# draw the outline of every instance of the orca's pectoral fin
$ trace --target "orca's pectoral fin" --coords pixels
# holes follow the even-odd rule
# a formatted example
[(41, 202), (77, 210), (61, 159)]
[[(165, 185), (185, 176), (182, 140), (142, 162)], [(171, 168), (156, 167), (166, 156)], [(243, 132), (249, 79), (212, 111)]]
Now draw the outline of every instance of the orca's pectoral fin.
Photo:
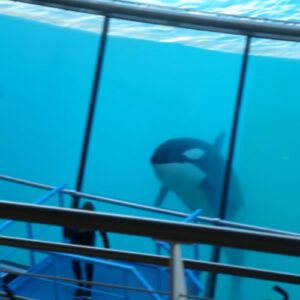
[(169, 191), (169, 190), (166, 186), (162, 185), (160, 190), (158, 194), (154, 205), (157, 207), (160, 207), (162, 204)]

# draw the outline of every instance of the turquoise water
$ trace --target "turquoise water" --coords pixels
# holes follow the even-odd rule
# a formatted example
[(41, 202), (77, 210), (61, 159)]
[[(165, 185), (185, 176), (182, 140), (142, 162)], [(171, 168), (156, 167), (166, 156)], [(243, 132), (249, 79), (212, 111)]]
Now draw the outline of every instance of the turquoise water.
[[(221, 51), (176, 42), (163, 42), (159, 31), (152, 33), (152, 39), (132, 38), (110, 33), (108, 41), (83, 190), (104, 196), (153, 205), (160, 186), (150, 163), (150, 158), (155, 148), (163, 141), (177, 137), (195, 137), (212, 143), (220, 133), (225, 132), (225, 141), (221, 148), (222, 155), (226, 158), (240, 71), (244, 38), (228, 36), (236, 42), (235, 52), (223, 47)], [(0, 43), (0, 103), (1, 173), (56, 185), (67, 182), (70, 188), (74, 188), (80, 159), (83, 134), (90, 97), (99, 40), (99, 33), (41, 23), (2, 15), (0, 19), (1, 36)], [(298, 94), (298, 72), (300, 65), (298, 59), (284, 58), (284, 50), (278, 58), (254, 55), (250, 57), (237, 140), (234, 165), (243, 193), (243, 205), (231, 219), (246, 223), (297, 231), (299, 226), (298, 210), (298, 172), (300, 163), (298, 157), (300, 147), (298, 128), (300, 105)], [(272, 290), (273, 282), (241, 279), (241, 295), (231, 295), (232, 277), (220, 276), (217, 299), (278, 299)], [(250, 251), (245, 253), (243, 264), (252, 267), (262, 267), (296, 273), (299, 268), (299, 260), (280, 256), (258, 254)], [(150, 252), (154, 251), (153, 241), (147, 238), (126, 237), (110, 233), (113, 248), (119, 249)], [(0, 182), (0, 198), (5, 199), (32, 202), (44, 192)], [(163, 217), (156, 214), (98, 203), (97, 210), (156, 217)], [(189, 208), (172, 192), (162, 206), (187, 212)], [(187, 36), (208, 39), (208, 34), (187, 30), (176, 30), (178, 41)], [(282, 42), (280, 46), (288, 49), (287, 53), (299, 53), (299, 44)], [(291, 294), (292, 299), (297, 299), (299, 287), (282, 284)], [(261, 40), (255, 40), (251, 53), (257, 53)], [(209, 259), (210, 247), (203, 247), (202, 256)], [(210, 33), (211, 40), (215, 41), (225, 36)], [(123, 22), (123, 28), (135, 28), (135, 24)], [(221, 261), (230, 262), (230, 257), (225, 251)], [(191, 251), (187, 248), (184, 253), (189, 256)], [(99, 19), (99, 31), (103, 22)], [(273, 43), (264, 40), (264, 45)]]

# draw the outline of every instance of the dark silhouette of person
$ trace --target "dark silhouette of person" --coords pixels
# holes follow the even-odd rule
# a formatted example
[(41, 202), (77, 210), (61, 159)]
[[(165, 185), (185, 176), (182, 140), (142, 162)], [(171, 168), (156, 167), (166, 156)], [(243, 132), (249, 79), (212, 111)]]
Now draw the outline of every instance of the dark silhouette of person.
[[(96, 233), (94, 230), (84, 229), (68, 228), (64, 228), (64, 236), (68, 239), (71, 244), (77, 244), (87, 246), (95, 246)], [(82, 290), (83, 285), (80, 282), (74, 296), (76, 300), (77, 299), (91, 299), (91, 285), (89, 282), (85, 287), (90, 290)], [(75, 276), (77, 280), (82, 280), (82, 269), (79, 261), (75, 260), (71, 262)], [(92, 263), (82, 263), (85, 268), (86, 276), (86, 280), (90, 282), (93, 280), (94, 267)], [(102, 238), (103, 242), (105, 248), (110, 248), (109, 241), (108, 237), (106, 232), (99, 231)], [(81, 209), (93, 211), (95, 210), (94, 205), (90, 202), (86, 202)]]
[(289, 295), (284, 289), (277, 285), (276, 284), (273, 288), (274, 290), (283, 296), (283, 300), (287, 300), (289, 299)]

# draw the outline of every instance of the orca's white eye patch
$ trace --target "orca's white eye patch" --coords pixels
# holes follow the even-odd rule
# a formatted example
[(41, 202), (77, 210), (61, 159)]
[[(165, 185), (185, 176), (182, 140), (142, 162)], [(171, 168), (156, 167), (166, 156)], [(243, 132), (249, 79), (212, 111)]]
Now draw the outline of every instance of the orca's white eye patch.
[(184, 152), (183, 155), (190, 159), (199, 159), (204, 155), (205, 151), (201, 149), (197, 148), (195, 149), (191, 149)]

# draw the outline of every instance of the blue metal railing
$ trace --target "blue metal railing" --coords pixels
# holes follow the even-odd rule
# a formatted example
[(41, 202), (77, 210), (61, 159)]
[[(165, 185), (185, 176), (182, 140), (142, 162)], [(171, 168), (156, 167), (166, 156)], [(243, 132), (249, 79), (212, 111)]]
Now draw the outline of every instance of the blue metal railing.
[[(58, 196), (59, 204), (60, 208), (64, 206), (63, 191), (67, 184), (62, 184), (54, 188), (34, 202), (34, 204), (42, 204), (53, 198), (53, 197)], [(131, 266), (127, 266), (135, 276), (142, 284), (145, 288), (149, 290), (154, 290), (151, 286), (145, 279), (138, 270)], [(185, 270), (186, 274), (196, 287), (199, 293), (203, 292), (204, 288), (202, 284), (194, 273), (190, 270)], [(34, 234), (33, 231), (32, 224), (27, 222), (27, 237), (30, 239), (40, 236), (46, 229), (47, 231), (48, 226), (44, 226), (38, 233)], [(197, 221), (197, 217), (201, 214), (202, 210), (198, 209), (191, 214), (186, 217), (183, 221), (185, 223), (191, 223)], [(29, 251), (30, 260), (30, 267), (34, 266), (36, 262), (35, 255), (35, 251), (31, 250), (26, 250)], [(16, 221), (9, 220), (0, 226), (0, 233), (2, 232), (14, 223)], [(170, 253), (169, 244), (161, 242), (156, 242), (157, 246), (162, 248), (168, 252), (166, 253)], [(9, 251), (0, 257), (0, 261), (6, 260), (10, 257), (13, 256), (16, 250), (14, 251)], [(194, 244), (194, 258), (199, 260), (199, 245)], [(81, 260), (83, 259), (78, 256)], [(157, 251), (160, 252), (160, 250)]]
[[(68, 254), (55, 252), (51, 252), (39, 251), (39, 252), (48, 254), (51, 260), (45, 263), (49, 265), (54, 266), (54, 278), (60, 278), (61, 273), (58, 267), (59, 260), (66, 259), (73, 261), (76, 260), (85, 263), (91, 263), (95, 265), (107, 266), (111, 268), (120, 269), (125, 272), (129, 272), (137, 281), (141, 287), (130, 287), (125, 284), (121, 286), (116, 284), (107, 284), (103, 283), (104, 288), (106, 285), (110, 288), (121, 290), (124, 290), (125, 294), (124, 296), (120, 295), (116, 295), (122, 298), (126, 298), (126, 294), (128, 291), (137, 289), (137, 291), (146, 293), (150, 295), (155, 300), (161, 300), (161, 296), (156, 292), (152, 286), (135, 267), (128, 264), (110, 260), (90, 258), (78, 255), (72, 254)], [(21, 277), (19, 279), (11, 283), (10, 286), (11, 289), (17, 291), (21, 287), (23, 282)], [(53, 282), (57, 281), (56, 284), (62, 284), (77, 289), (78, 285), (71, 283), (63, 283), (55, 279), (47, 279), (39, 278), (39, 279)], [(84, 290), (89, 290), (95, 293), (108, 293), (104, 291), (99, 291), (96, 289), (89, 289), (82, 286), (81, 289)], [(38, 274), (34, 266), (29, 271), (34, 274)], [(127, 276), (123, 276), (125, 280), (128, 276), (128, 273), (126, 273)], [(60, 293), (56, 290), (55, 293), (57, 295)], [(163, 291), (163, 293), (168, 294), (168, 291)]]
[[(68, 282), (63, 282), (60, 277), (54, 276), (50, 276), (46, 275), (40, 277), (38, 273), (28, 273), (31, 275), (38, 275), (38, 277), (33, 277), (33, 278), (51, 283), (51, 284), (55, 283), (54, 291), (55, 299), (61, 299), (60, 294), (58, 289), (58, 285), (62, 285), (65, 287), (69, 287), (76, 290), (78, 287), (75, 282), (72, 281)], [(16, 280), (12, 281), (9, 285), (10, 289), (14, 291), (18, 291), (18, 289), (22, 289), (22, 288), (24, 281), (24, 277), (23, 279), (21, 274), (20, 277)], [(100, 295), (112, 296), (116, 298), (124, 299), (125, 298), (121, 295), (114, 294), (107, 292), (101, 291), (94, 289), (92, 289), (93, 294)], [(55, 269), (57, 270), (57, 262), (54, 260)], [(80, 288), (83, 290), (89, 290), (88, 288), (82, 287)], [(49, 255), (53, 255), (53, 253), (48, 253)], [(51, 260), (53, 260), (53, 257), (51, 257)], [(19, 293), (21, 292), (20, 290)]]
[[(153, 290), (152, 286), (149, 283), (135, 267), (114, 262), (114, 263), (96, 259), (86, 258), (81, 256), (65, 254), (61, 254), (55, 253), (56, 256), (59, 255), (66, 257), (71, 257), (74, 259), (87, 262), (91, 262), (94, 264), (101, 264), (105, 263), (115, 267), (122, 268), (125, 270), (130, 271), (145, 289), (149, 291)], [(37, 200), (32, 203), (37, 204), (43, 204), (54, 197), (58, 195), (58, 201), (59, 207), (64, 207), (63, 191), (67, 185), (65, 184), (61, 184), (51, 190), (43, 196)], [(35, 234), (33, 232), (32, 223), (26, 223), (27, 227), (27, 238), (31, 239), (35, 238), (39, 236), (46, 231), (49, 226), (43, 226), (39, 232)], [(12, 220), (8, 220), (0, 226), (0, 234), (9, 227), (13, 225), (16, 221)], [(29, 251), (30, 259), (30, 263), (29, 268), (32, 268), (36, 263), (35, 255), (35, 251), (31, 250), (25, 250)], [(15, 254), (17, 250), (12, 251), (8, 251), (0, 257), (0, 261), (6, 260)], [(160, 300), (161, 299), (159, 295), (154, 293), (152, 297), (156, 300)], [(75, 286), (74, 284), (69, 286)], [(64, 285), (69, 285), (65, 283)]]
[[(62, 190), (68, 185), (64, 184), (61, 184), (53, 189), (37, 200), (32, 203), (37, 204), (42, 204), (46, 202), (56, 196), (58, 196), (59, 202), (59, 206), (63, 207), (64, 203)], [(47, 226), (45, 226), (36, 234), (33, 233), (33, 228), (31, 223), (26, 223), (27, 225), (27, 238), (32, 239), (38, 236), (42, 233), (47, 229)], [(0, 234), (5, 230), (14, 224), (16, 221), (12, 220), (8, 220), (3, 223), (0, 227)], [(14, 254), (16, 250), (14, 251), (9, 251), (1, 256), (0, 257), (0, 261), (6, 260)], [(35, 255), (33, 250), (29, 250), (30, 259), (30, 263), (29, 267), (34, 265), (35, 263)]]
[[(73, 254), (57, 253), (52, 253), (52, 255), (58, 257), (67, 258), (87, 263), (91, 263), (94, 265), (107, 265), (111, 267), (117, 268), (128, 271), (129, 272), (138, 280), (142, 287), (143, 287), (150, 292), (149, 293), (154, 290), (152, 286), (151, 285), (134, 266), (130, 266), (130, 265), (114, 261), (105, 260), (103, 259), (99, 259), (89, 258)], [(161, 299), (160, 295), (159, 295), (154, 292), (153, 291), (152, 295), (154, 299), (159, 300)]]
[[(51, 198), (58, 194), (60, 195), (60, 199), (63, 197), (63, 193), (62, 192), (65, 188), (67, 185), (68, 184), (63, 184), (57, 187), (56, 187), (49, 192), (48, 193), (32, 203), (37, 204), (42, 204), (44, 203)], [(0, 233), (14, 222), (16, 222), (13, 220), (8, 220), (6, 221), (0, 225)], [(62, 202), (60, 200), (60, 203), (64, 203)]]

